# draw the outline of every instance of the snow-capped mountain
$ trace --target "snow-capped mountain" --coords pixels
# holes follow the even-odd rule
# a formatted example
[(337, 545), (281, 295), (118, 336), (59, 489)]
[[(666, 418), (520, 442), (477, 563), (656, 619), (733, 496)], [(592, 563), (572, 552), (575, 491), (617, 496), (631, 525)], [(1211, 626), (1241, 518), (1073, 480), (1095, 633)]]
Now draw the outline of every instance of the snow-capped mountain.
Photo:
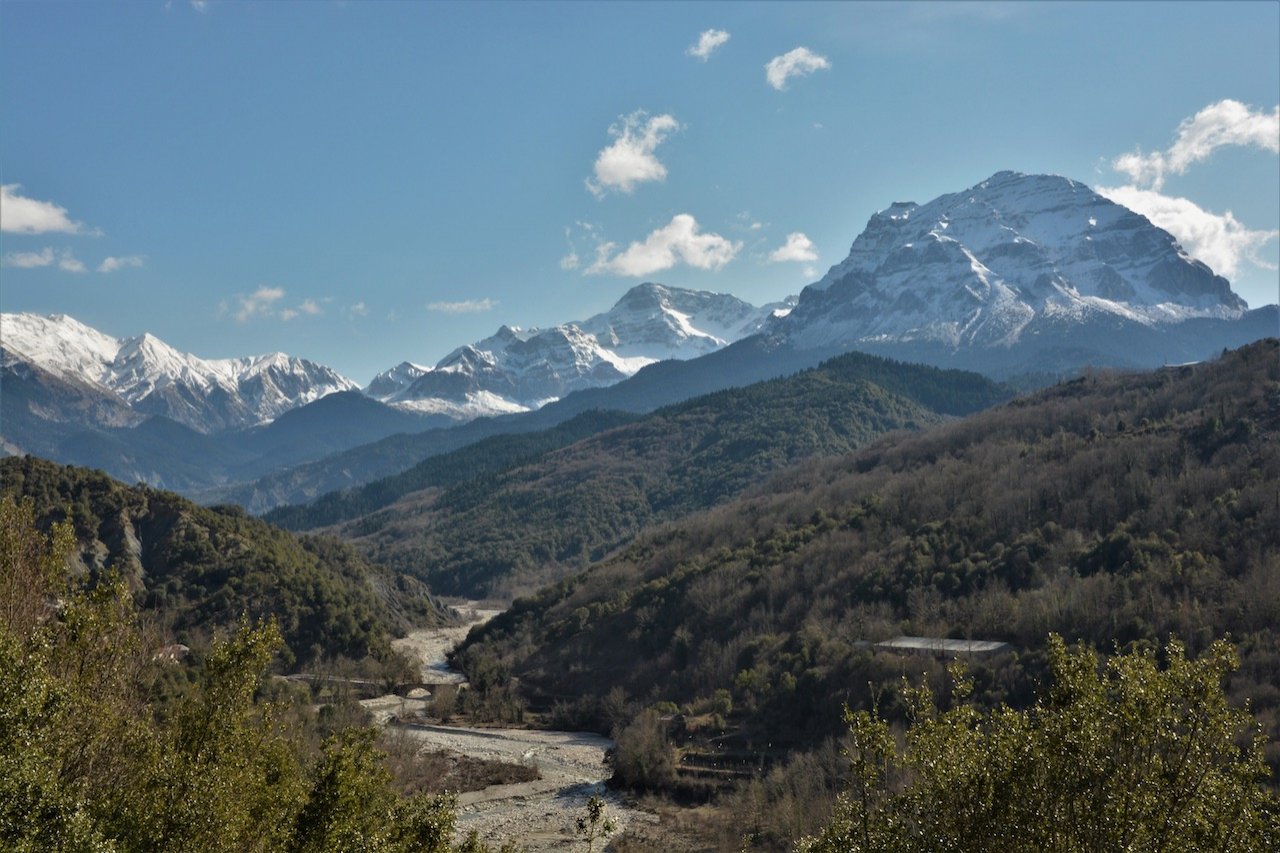
[(769, 326), (797, 348), (843, 345), (915, 355), (929, 361), (981, 366), (1009, 360), (1010, 351), (1074, 350), (1103, 356), (1102, 363), (1146, 363), (1152, 354), (1133, 352), (1135, 339), (1124, 340), (1124, 329), (1144, 340), (1192, 319), (1234, 321), (1244, 317), (1248, 306), (1206, 265), (1190, 257), (1169, 234), (1141, 216), (1064, 177), (1001, 172), (969, 189), (935, 199), (927, 204), (897, 203), (872, 216), (847, 258), (802, 292), (794, 311)]
[(235, 359), (204, 359), (177, 350), (149, 333), (126, 339), (116, 339), (65, 315), (5, 314), (0, 315), (0, 342), (5, 370), (35, 369), (55, 380), (94, 390), (118, 401), (140, 415), (163, 415), (199, 431), (210, 432), (265, 423), (283, 413), (338, 391), (358, 389), (358, 384), (321, 365), (279, 353)]
[(730, 295), (645, 283), (632, 288), (608, 311), (585, 320), (539, 330), (502, 326), (493, 336), (455, 350), (430, 369), (406, 362), (376, 376), (365, 390), (371, 396), (395, 406), (421, 412), (440, 413), (461, 420), (487, 414), (532, 410), (575, 390), (614, 384), (657, 360), (694, 358), (759, 331), (768, 317), (785, 306), (757, 307)]

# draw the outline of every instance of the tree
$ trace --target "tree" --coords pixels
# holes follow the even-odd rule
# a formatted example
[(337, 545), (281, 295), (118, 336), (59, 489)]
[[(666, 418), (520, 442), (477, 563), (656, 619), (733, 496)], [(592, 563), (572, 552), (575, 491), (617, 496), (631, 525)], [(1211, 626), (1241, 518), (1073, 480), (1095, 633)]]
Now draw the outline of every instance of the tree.
[(646, 709), (615, 736), (616, 746), (612, 757), (615, 781), (625, 787), (652, 790), (660, 789), (671, 784), (675, 780), (676, 754), (667, 737), (666, 728), (659, 714), (654, 709)]
[(596, 840), (604, 841), (616, 831), (616, 822), (605, 814), (606, 805), (603, 799), (597, 795), (592, 795), (589, 799), (586, 806), (586, 814), (576, 819), (576, 832), (586, 840), (588, 853), (594, 853)]
[(1262, 785), (1269, 774), (1263, 759), (1263, 735), (1248, 711), (1227, 705), (1221, 680), (1238, 665), (1232, 645), (1218, 640), (1199, 659), (1187, 659), (1183, 645), (1171, 640), (1162, 653), (1141, 651), (1113, 656), (1102, 667), (1092, 649), (1069, 647), (1055, 634), (1048, 645), (1053, 684), (1035, 706), (1024, 712), (1003, 707), (985, 714), (968, 703), (972, 685), (959, 667), (953, 667), (952, 708), (941, 712), (928, 686), (903, 686), (910, 721), (901, 750), (888, 724), (871, 712), (845, 713), (852, 735), (853, 786), (842, 795), (832, 822), (817, 836), (798, 845), (806, 853), (834, 851), (1075, 851), (1079, 850), (1210, 851), (1264, 851), (1280, 849), (1280, 800)]

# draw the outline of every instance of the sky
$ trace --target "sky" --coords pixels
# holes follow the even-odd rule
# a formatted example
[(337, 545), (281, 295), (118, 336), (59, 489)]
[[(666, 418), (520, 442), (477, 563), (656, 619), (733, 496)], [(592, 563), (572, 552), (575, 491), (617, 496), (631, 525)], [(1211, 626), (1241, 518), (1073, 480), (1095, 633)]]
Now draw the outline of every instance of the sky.
[(759, 305), (795, 294), (841, 260), (871, 215), (897, 201), (921, 202), (971, 186), (1003, 169), (1066, 175), (1144, 213), (1227, 279), (1253, 308), (1280, 299), (1280, 3), (700, 3), (194, 2), (0, 2), (0, 310), (67, 314), (118, 338), (150, 332), (178, 348), (210, 359), (280, 351), (324, 363), (361, 383), (405, 359), (426, 365), (506, 324), (530, 327), (586, 319), (644, 280), (730, 293)]

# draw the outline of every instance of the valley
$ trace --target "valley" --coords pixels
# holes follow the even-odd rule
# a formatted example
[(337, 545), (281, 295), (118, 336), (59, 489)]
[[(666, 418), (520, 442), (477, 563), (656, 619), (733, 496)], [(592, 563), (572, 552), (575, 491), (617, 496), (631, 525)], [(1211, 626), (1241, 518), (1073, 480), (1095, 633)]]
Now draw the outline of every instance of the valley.
[[(1225, 281), (1150, 222), (1069, 179), (1007, 172), (926, 204), (898, 203), (874, 215), (844, 260), (786, 304), (756, 307), (726, 294), (638, 284), (605, 314), (541, 330), (508, 326), (428, 367), (405, 361), (361, 389), (323, 367), (295, 359), (199, 360), (149, 336), (117, 341), (69, 318), (4, 315), (4, 355), (3, 508), (34, 527), (6, 533), (66, 550), (44, 580), (87, 602), (115, 594), (109, 627), (128, 636), (111, 726), (185, 726), (167, 709), (238, 697), (240, 721), (284, 720), (295, 788), (291, 842), (329, 828), (306, 809), (331, 809), (329, 784), (367, 784), (387, 825), (434, 827), (437, 848), (514, 844), (531, 851), (582, 849), (578, 820), (603, 803), (617, 851), (846, 849), (851, 814), (893, 836), (897, 808), (922, 809), (907, 793), (937, 762), (883, 780), (857, 761), (874, 752), (907, 768), (920, 742), (904, 734), (931, 714), (994, 737), (1002, 725), (1045, 725), (1067, 700), (1045, 687), (1056, 679), (1082, 687), (1094, 649), (1107, 657), (1092, 670), (1167, 679), (1186, 657), (1163, 712), (1215, 719), (1213, 731), (1252, 747), (1204, 753), (1258, 818), (1242, 838), (1271, 832), (1280, 755), (1280, 492), (1280, 348), (1275, 305), (1251, 311)], [(13, 642), (77, 649), (77, 623), (50, 616)], [(85, 692), (57, 654), (29, 652), (50, 679)], [(170, 772), (141, 753), (120, 758), (140, 780)], [(870, 779), (882, 788), (860, 807), (838, 794)], [(1046, 734), (1036, 766), (1055, 766), (1060, 740)], [(979, 762), (956, 773), (1031, 773)], [(102, 817), (122, 833), (127, 809)], [(217, 692), (229, 672), (241, 691)], [(262, 791), (273, 770), (254, 764)]]

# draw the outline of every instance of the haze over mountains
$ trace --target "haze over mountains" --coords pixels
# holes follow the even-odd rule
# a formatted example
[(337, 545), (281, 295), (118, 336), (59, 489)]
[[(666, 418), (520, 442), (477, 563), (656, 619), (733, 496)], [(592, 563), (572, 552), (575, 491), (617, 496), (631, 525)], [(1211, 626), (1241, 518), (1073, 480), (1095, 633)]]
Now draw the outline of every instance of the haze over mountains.
[[(783, 375), (852, 349), (941, 366), (974, 369), (997, 378), (1036, 375), (1041, 383), (1093, 364), (1135, 368), (1194, 361), (1278, 332), (1280, 316), (1275, 305), (1251, 311), (1226, 280), (1184, 252), (1171, 235), (1077, 182), (1062, 177), (1001, 172), (970, 188), (923, 204), (896, 203), (873, 216), (845, 259), (791, 302), (757, 307), (729, 295), (646, 284), (633, 287), (608, 312), (543, 330), (503, 326), (493, 336), (453, 351), (432, 368), (405, 362), (377, 375), (365, 389), (327, 367), (281, 354), (212, 361), (181, 352), (149, 334), (119, 341), (66, 316), (7, 314), (0, 318), (0, 353), (4, 379), (3, 448), (102, 468), (126, 481), (140, 480), (208, 497), (235, 498), (258, 510), (375, 479), (487, 435), (547, 428), (594, 407), (642, 413), (692, 396)], [(321, 464), (322, 473), (289, 472), (292, 486), (280, 487), (281, 471), (343, 452), (341, 461)], [(396, 434), (432, 433), (400, 441), (394, 454), (369, 444)], [(451, 425), (499, 415), (447, 437)], [(275, 484), (227, 490), (263, 477), (278, 478)]]

